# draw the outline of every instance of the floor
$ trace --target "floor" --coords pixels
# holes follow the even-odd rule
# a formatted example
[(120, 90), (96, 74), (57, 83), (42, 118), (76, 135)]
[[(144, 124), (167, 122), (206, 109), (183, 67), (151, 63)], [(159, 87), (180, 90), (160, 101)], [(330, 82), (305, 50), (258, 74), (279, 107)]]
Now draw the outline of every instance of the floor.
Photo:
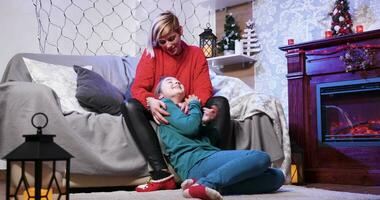
[[(380, 195), (380, 186), (362, 186), (348, 185), (328, 184), (314, 183), (316, 184), (310, 184), (304, 185), (307, 187), (323, 189), (331, 190), (336, 191), (350, 192), (354, 193), (373, 194)], [(5, 197), (5, 182), (2, 180), (0, 180), (0, 200), (1, 198), (1, 197)]]
[(349, 185), (330, 184), (315, 183), (313, 184), (308, 184), (304, 186), (309, 187), (323, 189), (337, 191), (347, 192), (358, 193), (369, 194), (380, 195), (380, 186), (367, 186)]
[[(314, 183), (312, 184), (307, 184), (305, 185), (306, 187), (323, 189), (337, 191), (349, 192), (356, 193), (371, 194), (380, 195), (380, 186), (368, 186), (350, 185), (346, 185), (318, 183)], [(5, 196), (5, 175), (4, 173), (0, 173), (0, 199)]]

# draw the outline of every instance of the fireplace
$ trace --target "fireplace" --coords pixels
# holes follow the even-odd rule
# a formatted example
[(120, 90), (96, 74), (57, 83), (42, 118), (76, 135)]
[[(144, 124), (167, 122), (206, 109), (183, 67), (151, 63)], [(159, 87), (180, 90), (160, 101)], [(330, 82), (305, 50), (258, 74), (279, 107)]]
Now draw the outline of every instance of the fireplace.
[(367, 185), (380, 185), (380, 29), (366, 32), (318, 40), (281, 47), (279, 48), (286, 52), (288, 85), (289, 133), (291, 142), (303, 149), (304, 153), (304, 179), (306, 183), (325, 183)]
[(375, 78), (371, 79), (366, 79), (316, 84), (317, 117), (318, 139), (320, 145), (349, 146), (380, 146), (380, 78)]

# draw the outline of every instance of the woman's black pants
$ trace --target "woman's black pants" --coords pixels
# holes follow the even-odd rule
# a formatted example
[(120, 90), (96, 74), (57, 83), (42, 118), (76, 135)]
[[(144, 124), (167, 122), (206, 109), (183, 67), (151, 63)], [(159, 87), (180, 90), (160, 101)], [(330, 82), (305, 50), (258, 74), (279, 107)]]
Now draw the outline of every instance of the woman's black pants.
[[(129, 130), (137, 145), (140, 151), (147, 160), (154, 172), (159, 172), (163, 170), (168, 168), (165, 161), (161, 150), (159, 141), (156, 133), (149, 121), (154, 119), (151, 114), (138, 100), (132, 98), (125, 102), (121, 106), (121, 111)], [(224, 97), (217, 96), (219, 97), (213, 97), (208, 100), (205, 106), (209, 108), (213, 105), (216, 105), (219, 110), (218, 114), (213, 124), (220, 134), (219, 146), (224, 149), (229, 148), (233, 148), (234, 141), (231, 135), (230, 123), (230, 114), (228, 100)]]

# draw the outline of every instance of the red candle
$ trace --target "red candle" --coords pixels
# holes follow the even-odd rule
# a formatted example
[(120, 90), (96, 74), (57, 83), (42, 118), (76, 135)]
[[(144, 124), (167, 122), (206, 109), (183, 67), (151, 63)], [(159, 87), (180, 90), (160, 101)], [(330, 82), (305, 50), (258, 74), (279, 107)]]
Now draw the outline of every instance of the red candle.
[(356, 33), (362, 33), (364, 30), (363, 25), (357, 25), (356, 28)]
[(288, 45), (293, 45), (294, 43), (294, 39), (288, 39)]
[(332, 38), (333, 34), (334, 33), (330, 30), (326, 30), (328, 31), (325, 31), (325, 38)]

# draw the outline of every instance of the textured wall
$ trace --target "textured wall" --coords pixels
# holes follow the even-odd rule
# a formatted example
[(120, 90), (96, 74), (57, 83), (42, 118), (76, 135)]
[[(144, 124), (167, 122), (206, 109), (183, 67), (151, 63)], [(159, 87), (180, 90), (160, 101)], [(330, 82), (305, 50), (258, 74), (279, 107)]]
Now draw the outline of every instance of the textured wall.
[[(255, 89), (259, 91), (276, 97), (280, 99), (287, 115), (288, 110), (287, 83), (286, 75), (287, 69), (285, 53), (279, 50), (278, 47), (286, 45), (289, 38), (293, 38), (296, 43), (307, 42), (313, 40), (322, 39), (324, 36), (324, 31), (330, 28), (331, 17), (327, 14), (332, 10), (335, 0), (256, 0), (253, 5), (253, 14), (256, 24), (256, 28), (262, 48), (262, 52), (259, 55), (258, 61), (255, 65)], [(380, 0), (350, 0), (350, 11), (354, 25), (359, 24), (363, 25), (365, 31), (372, 30), (380, 28), (380, 16), (378, 13), (380, 9)]]

